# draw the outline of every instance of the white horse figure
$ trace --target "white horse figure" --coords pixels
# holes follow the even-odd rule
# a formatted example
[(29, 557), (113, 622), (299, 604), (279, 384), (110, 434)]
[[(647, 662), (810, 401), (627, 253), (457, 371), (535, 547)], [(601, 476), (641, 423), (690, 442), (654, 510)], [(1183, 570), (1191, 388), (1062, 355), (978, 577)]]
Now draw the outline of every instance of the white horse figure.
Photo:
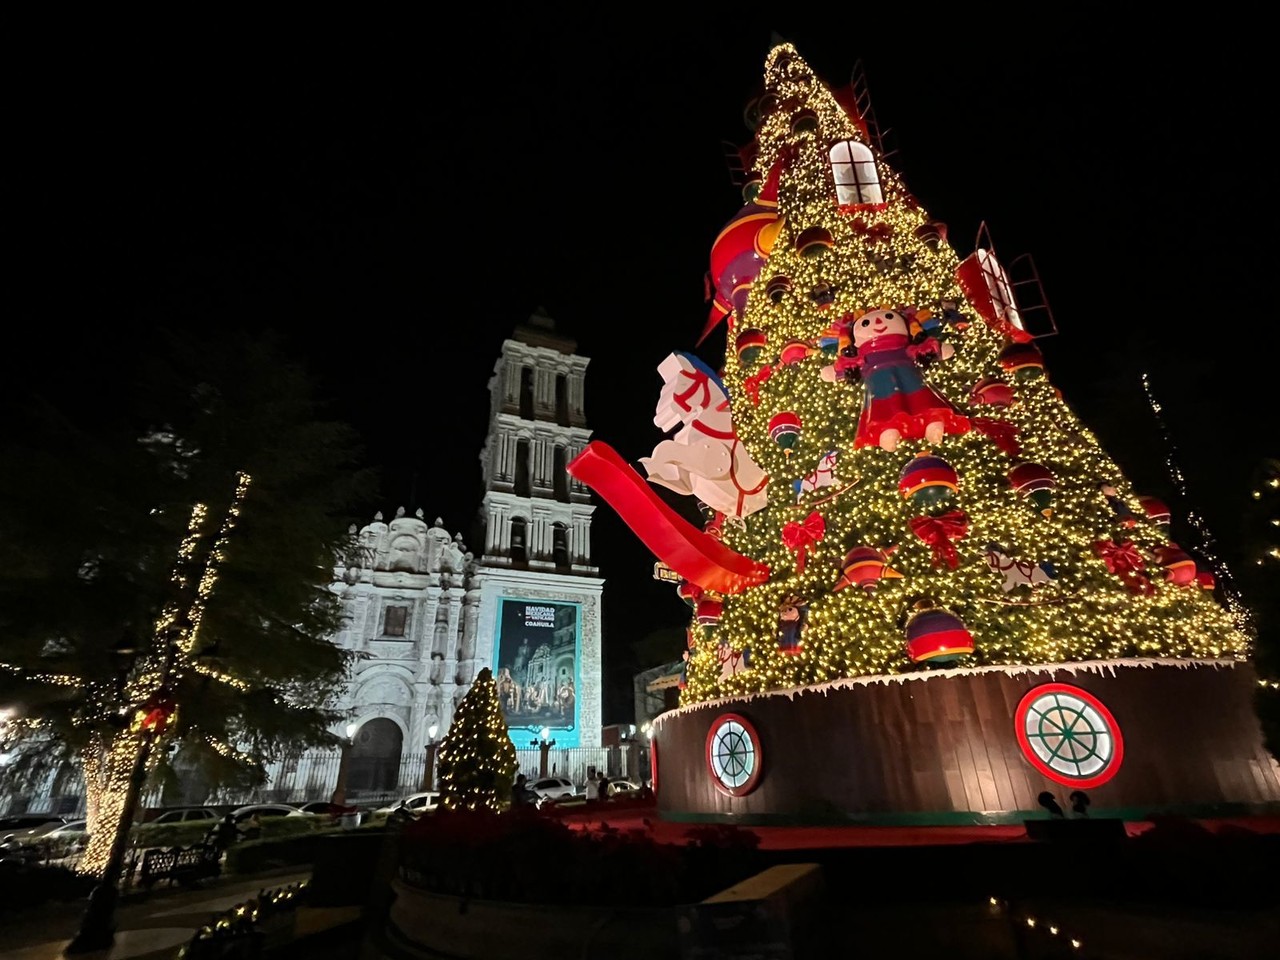
[(665, 432), (680, 426), (674, 436), (657, 444), (651, 457), (640, 458), (650, 480), (683, 495), (693, 495), (709, 507), (736, 521), (766, 506), (768, 478), (741, 443), (734, 428), (728, 394), (718, 376), (697, 357), (681, 352), (672, 352), (657, 368), (664, 381), (653, 422)]

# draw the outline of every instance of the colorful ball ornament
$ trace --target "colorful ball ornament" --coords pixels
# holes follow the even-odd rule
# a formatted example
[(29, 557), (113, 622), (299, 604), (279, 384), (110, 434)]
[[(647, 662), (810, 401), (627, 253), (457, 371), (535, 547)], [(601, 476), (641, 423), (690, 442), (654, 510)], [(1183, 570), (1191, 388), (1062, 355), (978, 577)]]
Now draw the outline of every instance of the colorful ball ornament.
[(867, 545), (852, 548), (845, 556), (841, 564), (841, 575), (832, 588), (833, 592), (841, 590), (852, 585), (859, 586), (868, 593), (873, 593), (882, 578), (901, 578), (902, 574), (888, 565), (889, 556), (895, 548), (891, 547), (883, 550)]
[(790, 292), (793, 286), (792, 281), (786, 276), (782, 275), (778, 275), (771, 278), (766, 285), (766, 294), (772, 303), (777, 304), (781, 302), (786, 293)]
[(998, 358), (1003, 369), (1011, 374), (1018, 380), (1036, 379), (1044, 374), (1044, 360), (1038, 348), (1031, 342), (1021, 343), (1013, 342), (1003, 349)]
[(1148, 519), (1159, 526), (1168, 526), (1171, 520), (1171, 512), (1168, 506), (1158, 498), (1150, 496), (1139, 496), (1138, 501)]
[(802, 423), (798, 415), (790, 411), (783, 411), (773, 416), (768, 423), (770, 437), (781, 447), (785, 456), (789, 458), (798, 442), (802, 427)]
[(958, 477), (953, 467), (945, 460), (926, 450), (917, 454), (904, 467), (900, 476), (899, 489), (902, 496), (918, 506), (928, 508), (945, 502), (958, 491)]
[(959, 618), (944, 609), (929, 605), (931, 601), (920, 601), (905, 625), (906, 646), (908, 655), (913, 662), (939, 665), (953, 663), (974, 652), (974, 641), (972, 635)]
[(767, 336), (763, 331), (755, 328), (748, 328), (741, 331), (736, 338), (737, 357), (742, 364), (754, 364), (759, 357), (767, 341)]
[(1173, 542), (1155, 549), (1155, 560), (1164, 569), (1166, 580), (1170, 583), (1181, 586), (1189, 586), (1197, 583), (1197, 571), (1194, 559)]
[(971, 389), (970, 396), (973, 403), (1000, 408), (1008, 407), (1015, 401), (1014, 389), (1007, 383), (995, 378), (984, 378), (975, 383)]
[(794, 244), (795, 249), (804, 257), (811, 258), (823, 255), (834, 246), (834, 241), (829, 231), (822, 227), (818, 226), (808, 228), (800, 232), (796, 237)]
[(1029, 498), (1046, 518), (1052, 515), (1052, 500), (1056, 482), (1051, 472), (1041, 464), (1028, 461), (1023, 461), (1015, 464), (1009, 472), (1008, 477), (1015, 490)]
[(812, 343), (797, 339), (791, 339), (785, 343), (779, 355), (779, 362), (784, 366), (799, 362), (811, 356), (816, 352)]

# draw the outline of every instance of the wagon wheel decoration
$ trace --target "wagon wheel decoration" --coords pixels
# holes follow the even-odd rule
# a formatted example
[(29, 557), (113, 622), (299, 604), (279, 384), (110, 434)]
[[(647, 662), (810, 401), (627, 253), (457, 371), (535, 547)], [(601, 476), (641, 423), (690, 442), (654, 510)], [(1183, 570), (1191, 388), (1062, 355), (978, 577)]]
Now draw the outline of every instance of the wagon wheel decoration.
[(738, 797), (748, 794), (757, 786), (762, 770), (762, 756), (759, 735), (749, 721), (737, 714), (726, 714), (719, 717), (710, 728), (706, 743), (707, 764), (717, 789), (728, 795)]
[(1102, 702), (1083, 689), (1066, 684), (1052, 683), (1034, 688), (1023, 697), (1015, 713), (1016, 734), (1024, 756), (1040, 773), (1059, 784), (1082, 789), (1095, 787), (1107, 782), (1118, 772), (1123, 756), (1123, 738), (1114, 717)]

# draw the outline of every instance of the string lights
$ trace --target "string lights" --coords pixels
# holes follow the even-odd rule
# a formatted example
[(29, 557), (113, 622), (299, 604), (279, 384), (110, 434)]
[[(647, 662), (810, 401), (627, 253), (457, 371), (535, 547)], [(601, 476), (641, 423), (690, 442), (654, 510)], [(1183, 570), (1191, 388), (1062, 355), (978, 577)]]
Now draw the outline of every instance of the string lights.
[[(777, 237), (740, 316), (730, 318), (729, 344), (741, 329), (764, 332), (759, 351), (727, 350), (723, 368), (738, 437), (769, 476), (768, 506), (739, 525), (724, 524), (723, 539), (732, 549), (768, 564), (774, 573), (766, 584), (724, 598), (722, 618), (711, 632), (696, 624), (682, 703), (915, 668), (904, 652), (902, 617), (923, 594), (961, 619), (976, 640), (968, 665), (1007, 665), (1129, 658), (1243, 659), (1250, 643), (1234, 604), (1228, 613), (1205, 590), (1167, 583), (1151, 557), (1168, 539), (1158, 524), (1144, 521), (1124, 530), (1099, 486), (1106, 483), (1138, 518), (1143, 509), (1125, 477), (1042, 372), (1010, 373), (999, 361), (1008, 339), (980, 317), (955, 277), (961, 261), (950, 245), (922, 241), (932, 219), (883, 159), (874, 164), (884, 202), (840, 209), (828, 154), (832, 144), (848, 140), (876, 147), (788, 43), (773, 48), (766, 62), (765, 89), (775, 106), (760, 121), (755, 169), (762, 176), (783, 156)], [(945, 436), (936, 445), (906, 438), (893, 450), (855, 445), (863, 387), (823, 376), (836, 357), (827, 351), (836, 319), (883, 305), (918, 308), (946, 321), (933, 334), (955, 350), (923, 371), (924, 381), (965, 416), (999, 419), (1014, 427), (1022, 458), (1043, 465), (1056, 480), (1050, 517), (1018, 495), (1007, 478), (1013, 458), (981, 431)], [(946, 458), (960, 479), (952, 505), (968, 514), (968, 535), (956, 541), (957, 566), (935, 566), (933, 550), (908, 527), (923, 511), (897, 491), (903, 465), (924, 449)], [(1001, 577), (985, 561), (989, 542), (1017, 560), (1051, 564), (1057, 579), (1035, 587), (1034, 603), (1002, 603)], [(873, 590), (833, 590), (846, 551), (860, 545), (895, 548), (892, 565), (903, 577), (881, 580)], [(1130, 540), (1150, 566), (1151, 594), (1135, 595), (1094, 550), (1096, 541)], [(807, 599), (808, 617), (800, 649), (783, 652), (774, 643), (779, 607), (788, 596)], [(783, 540), (782, 528), (819, 511), (827, 529), (800, 570)], [(824, 503), (822, 491), (797, 492), (793, 486), (831, 450), (840, 450), (833, 484), (857, 483)], [(769, 420), (785, 409), (804, 423), (795, 448), (785, 452), (770, 437)], [(983, 379), (1009, 383), (1013, 404), (997, 410), (971, 399), (971, 389)], [(727, 676), (718, 646), (750, 651), (749, 668)], [(815, 227), (830, 235), (831, 245), (796, 243)]]

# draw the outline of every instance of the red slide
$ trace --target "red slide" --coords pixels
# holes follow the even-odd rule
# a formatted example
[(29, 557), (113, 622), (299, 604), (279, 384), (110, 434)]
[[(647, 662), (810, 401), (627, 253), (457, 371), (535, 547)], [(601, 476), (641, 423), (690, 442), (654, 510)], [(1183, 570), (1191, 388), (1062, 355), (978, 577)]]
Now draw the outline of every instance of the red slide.
[(566, 467), (567, 472), (603, 497), (655, 556), (688, 581), (704, 589), (724, 594), (735, 594), (765, 582), (771, 573), (769, 566), (737, 553), (712, 536), (698, 529), (681, 517), (663, 501), (645, 479), (607, 444), (593, 440)]

